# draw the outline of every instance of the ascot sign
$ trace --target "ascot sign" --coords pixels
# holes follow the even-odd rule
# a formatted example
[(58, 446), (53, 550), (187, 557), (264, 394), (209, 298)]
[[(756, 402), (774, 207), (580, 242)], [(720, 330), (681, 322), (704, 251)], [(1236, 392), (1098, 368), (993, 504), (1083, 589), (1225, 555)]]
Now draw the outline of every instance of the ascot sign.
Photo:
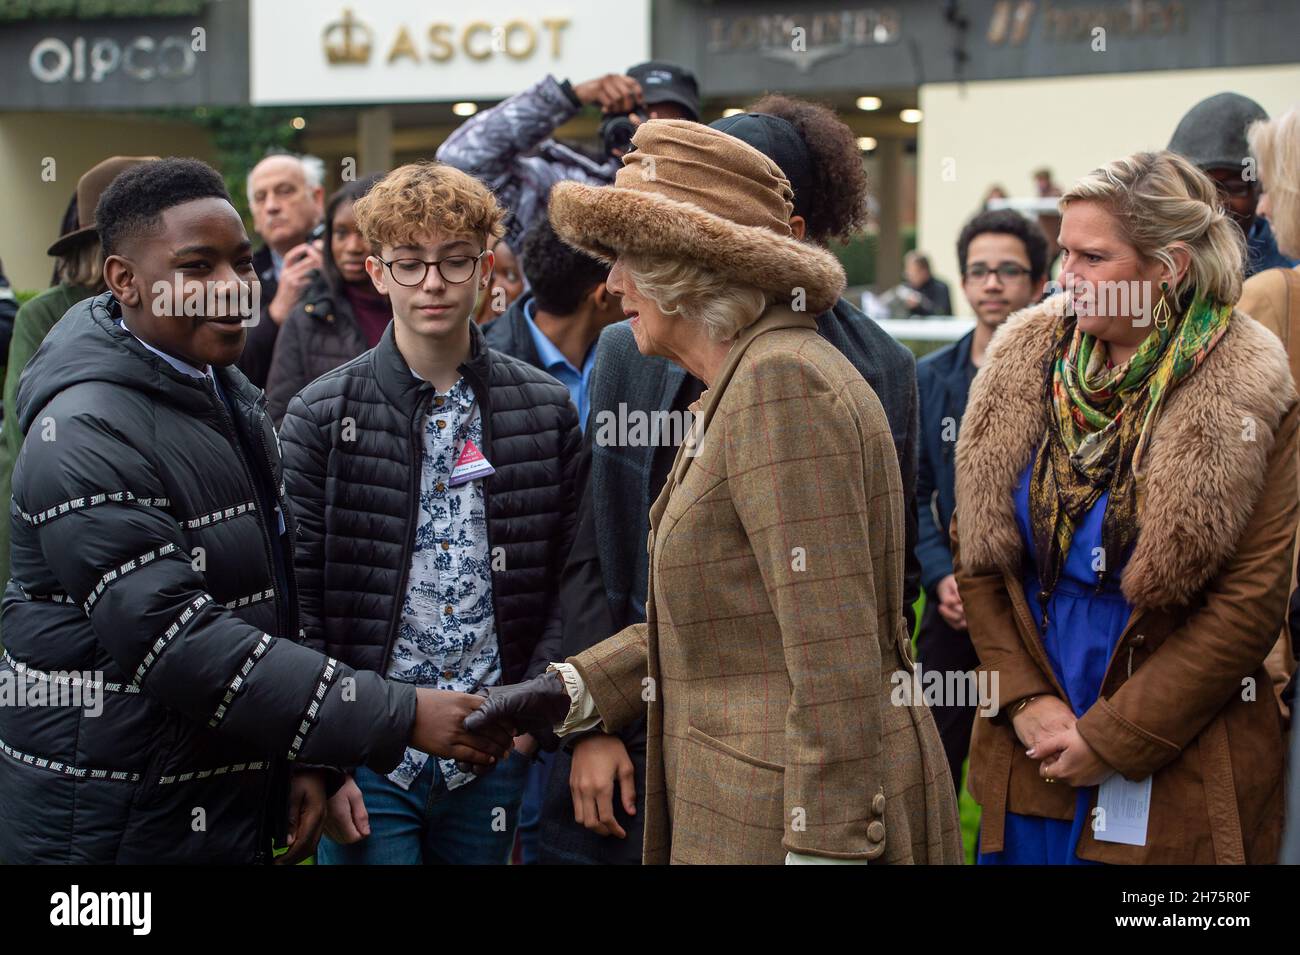
[[(519, 61), (529, 59), (537, 48), (538, 32), (528, 20), (517, 19), (496, 26), (484, 21), (471, 21), (458, 31), (451, 23), (435, 22), (428, 29), (428, 59), (437, 62), (448, 62), (459, 52), (475, 60), (487, 60), (499, 52)], [(351, 9), (345, 9), (341, 20), (328, 26), (324, 35), (326, 57), (331, 64), (369, 62), (374, 33), (365, 24), (355, 20)], [(385, 58), (390, 64), (405, 56), (418, 63), (422, 56), (407, 27), (402, 25)], [(539, 24), (549, 37), (550, 58), (557, 59), (561, 56), (561, 33), (571, 22), (565, 17), (544, 17)]]
[(649, 57), (649, 0), (622, 0), (613, 6), (602, 0), (567, 0), (553, 10), (539, 4), (507, 0), (491, 5), (490, 14), (447, 15), (444, 4), (399, 1), (365, 7), (337, 7), (314, 0), (254, 0), (251, 10), (252, 101), (258, 104), (282, 104), (435, 101), (502, 98), (532, 85), (548, 72), (577, 81), (608, 72), (619, 72)]

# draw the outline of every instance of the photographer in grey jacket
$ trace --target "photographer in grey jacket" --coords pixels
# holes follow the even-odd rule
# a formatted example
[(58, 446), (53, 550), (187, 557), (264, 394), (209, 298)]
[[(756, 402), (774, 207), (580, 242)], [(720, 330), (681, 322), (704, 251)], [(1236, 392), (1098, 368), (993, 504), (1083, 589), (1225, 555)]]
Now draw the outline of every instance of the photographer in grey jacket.
[[(611, 184), (636, 125), (648, 118), (700, 120), (699, 89), (694, 74), (669, 62), (651, 61), (634, 66), (625, 74), (610, 74), (576, 84), (547, 75), (540, 82), (467, 120), (437, 149), (437, 159), (481, 179), (508, 211), (505, 240), (513, 250), (521, 248), (522, 237), (532, 224), (545, 217), (547, 196), (555, 182), (570, 180), (599, 185)], [(590, 104), (601, 108), (603, 155), (596, 158), (552, 138), (554, 131)]]

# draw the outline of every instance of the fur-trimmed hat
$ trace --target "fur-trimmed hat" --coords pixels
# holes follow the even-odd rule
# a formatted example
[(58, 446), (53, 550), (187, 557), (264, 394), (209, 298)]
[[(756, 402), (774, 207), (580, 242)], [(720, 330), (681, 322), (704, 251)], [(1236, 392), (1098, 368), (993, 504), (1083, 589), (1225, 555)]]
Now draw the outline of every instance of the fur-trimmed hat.
[(813, 316), (833, 308), (846, 284), (843, 268), (833, 254), (819, 247), (793, 238), (789, 224), (793, 193), (789, 182), (775, 163), (746, 143), (710, 127), (684, 120), (652, 120), (639, 126), (612, 188), (565, 182), (554, 185), (549, 198), (550, 218), (558, 234), (568, 243), (608, 262), (623, 253), (689, 261), (735, 282), (758, 287), (782, 302), (800, 304)]

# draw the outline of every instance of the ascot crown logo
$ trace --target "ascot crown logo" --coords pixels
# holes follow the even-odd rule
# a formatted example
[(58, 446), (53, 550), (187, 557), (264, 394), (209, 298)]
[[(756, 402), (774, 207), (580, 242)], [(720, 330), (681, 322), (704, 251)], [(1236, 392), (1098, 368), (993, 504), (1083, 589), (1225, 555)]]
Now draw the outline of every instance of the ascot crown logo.
[[(349, 63), (366, 64), (369, 59), (374, 36), (369, 26), (355, 19), (351, 9), (345, 8), (341, 20), (328, 24), (323, 32), (323, 39), (328, 60), (331, 64)], [(359, 40), (354, 43), (354, 29), (359, 35)], [(341, 42), (332, 42), (331, 37), (341, 37)]]

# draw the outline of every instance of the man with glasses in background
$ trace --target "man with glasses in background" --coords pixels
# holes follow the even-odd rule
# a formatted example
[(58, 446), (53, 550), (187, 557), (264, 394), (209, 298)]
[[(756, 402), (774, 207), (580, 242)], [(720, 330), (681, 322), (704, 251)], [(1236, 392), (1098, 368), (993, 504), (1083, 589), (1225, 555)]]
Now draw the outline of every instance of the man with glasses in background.
[(1255, 121), (1269, 119), (1265, 110), (1255, 101), (1236, 93), (1225, 92), (1214, 95), (1196, 104), (1183, 117), (1169, 142), (1168, 149), (1187, 158), (1215, 182), (1226, 210), (1243, 231), (1247, 242), (1246, 278), (1269, 268), (1290, 268), (1298, 263), (1280, 253), (1268, 220), (1256, 212), (1262, 189), (1247, 143), (1246, 130)]
[[(575, 464), (580, 442), (577, 414), (566, 387), (538, 368), (489, 348), (471, 314), (492, 279), (493, 254), (488, 245), (503, 232), (504, 212), (483, 183), (447, 165), (427, 162), (400, 167), (378, 182), (353, 208), (357, 226), (372, 250), (366, 264), (371, 281), (391, 302), (394, 318), (376, 347), (315, 381), (290, 401), (281, 429), (286, 489), (299, 525), (295, 561), (306, 642), (355, 667), (426, 688), (455, 688), (466, 693), (539, 675), (560, 653), (559, 579), (572, 536)], [(528, 768), (540, 741), (520, 735), (509, 758), (481, 779), (449, 760), (408, 749), (399, 767), (384, 777), (361, 765), (332, 797), (317, 860), (324, 864), (505, 863), (510, 853)]]
[[(916, 487), (918, 519), (917, 552), (926, 602), (918, 640), (918, 656), (923, 670), (943, 672), (945, 687), (963, 685), (965, 677), (949, 680), (948, 674), (972, 672), (979, 664), (967, 628), (961, 600), (954, 578), (949, 532), (955, 501), (955, 453), (958, 431), (971, 384), (996, 329), (1013, 313), (1039, 300), (1048, 267), (1048, 241), (1037, 224), (1011, 210), (981, 212), (963, 227), (957, 246), (963, 291), (976, 316), (975, 328), (958, 341), (919, 360), (917, 367), (920, 423)], [(968, 696), (964, 699), (944, 699), (932, 707), (957, 792), (961, 792), (962, 766), (968, 751), (978, 700)]]

